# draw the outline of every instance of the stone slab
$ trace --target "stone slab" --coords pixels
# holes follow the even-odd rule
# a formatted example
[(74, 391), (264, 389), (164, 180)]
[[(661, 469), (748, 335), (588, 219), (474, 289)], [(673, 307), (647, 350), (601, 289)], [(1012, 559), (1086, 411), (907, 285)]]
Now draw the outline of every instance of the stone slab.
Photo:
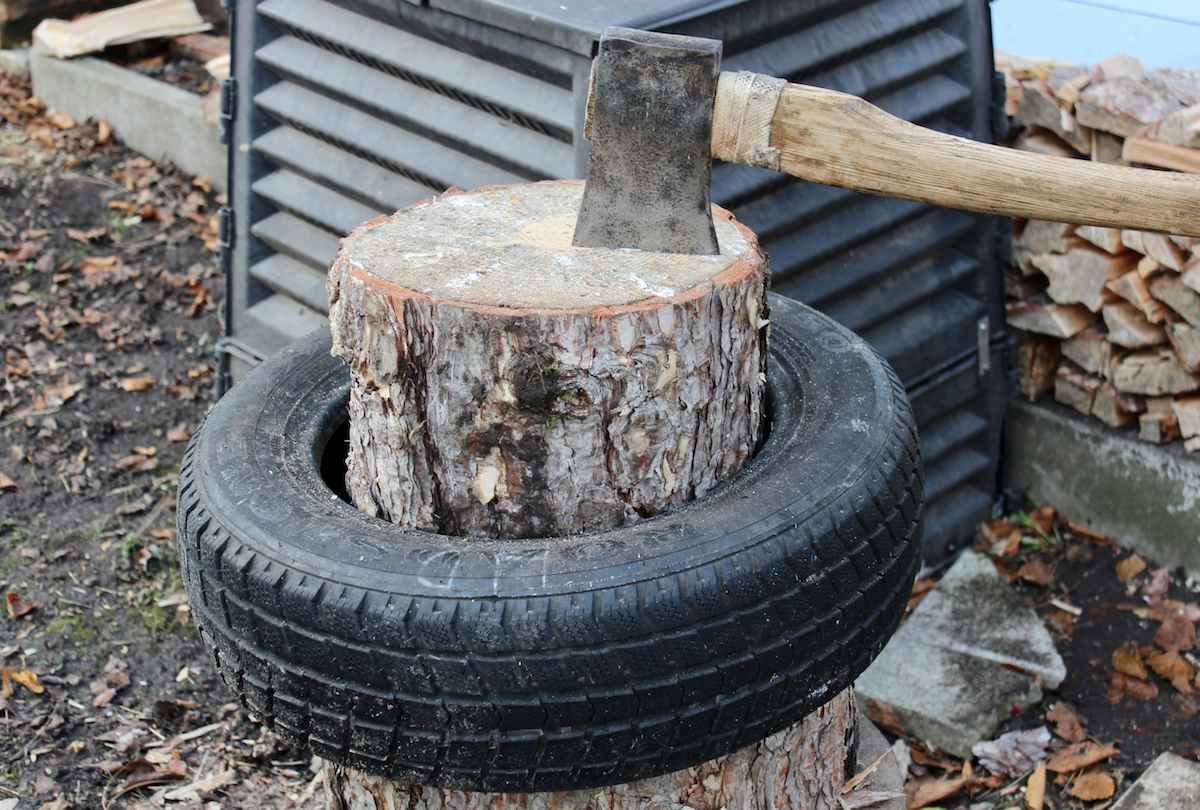
[(186, 172), (207, 178), (215, 189), (226, 190), (227, 148), (219, 142), (215, 126), (206, 123), (203, 97), (99, 59), (88, 57), (64, 60), (32, 52), (30, 59), (34, 93), (51, 108), (64, 110), (77, 120), (106, 120), (112, 125), (114, 133), (128, 146), (154, 159), (166, 158)]
[(1164, 753), (1158, 757), (1133, 785), (1124, 793), (1111, 810), (1195, 810), (1200, 807), (1200, 764), (1169, 753)]
[(1137, 440), (1135, 427), (1118, 431), (1055, 402), (1012, 400), (1007, 412), (1004, 469), (1005, 485), (1025, 491), (1035, 502), (1053, 504), (1073, 520), (1116, 539), (1158, 565), (1185, 568), (1191, 576), (1200, 577), (1200, 454), (1187, 453), (1180, 441), (1158, 446)]
[(1052, 689), (1065, 678), (1066, 668), (1036, 613), (1001, 579), (988, 557), (967, 550), (948, 571), (855, 685), (861, 704), (876, 699), (892, 707), (911, 734), (958, 756), (968, 756), (973, 744), (991, 737), (1000, 724), (1012, 716), (1012, 707), (1024, 708), (1042, 700), (1038, 678)]
[(883, 756), (875, 770), (855, 789), (859, 791), (880, 794), (895, 794), (895, 798), (885, 799), (869, 806), (874, 810), (905, 810), (904, 785), (906, 774), (902, 772), (894, 752), (881, 732), (866, 718), (865, 714), (860, 713), (858, 730), (859, 738), (855, 775)]

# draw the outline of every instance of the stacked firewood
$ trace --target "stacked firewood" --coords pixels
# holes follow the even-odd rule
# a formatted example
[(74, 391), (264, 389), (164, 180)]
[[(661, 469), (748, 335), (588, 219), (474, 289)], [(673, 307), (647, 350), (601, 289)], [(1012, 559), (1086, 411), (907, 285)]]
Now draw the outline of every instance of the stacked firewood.
[[(1009, 325), (1022, 337), (1019, 361), (1022, 392), (1031, 397), (1052, 390), (1056, 399), (1116, 427), (1137, 423), (1140, 438), (1159, 444), (1182, 437), (1188, 450), (1200, 450), (1200, 239), (1032, 220), (1014, 222), (1014, 260), (1005, 277)], [(1200, 71), (1184, 69), (1146, 70), (1132, 57), (1118, 57), (1088, 68), (1049, 62), (1029, 62), (997, 53), (997, 65), (1007, 76), (1007, 110), (1018, 130), (1013, 147), (1045, 154), (1169, 170), (1200, 172)]]

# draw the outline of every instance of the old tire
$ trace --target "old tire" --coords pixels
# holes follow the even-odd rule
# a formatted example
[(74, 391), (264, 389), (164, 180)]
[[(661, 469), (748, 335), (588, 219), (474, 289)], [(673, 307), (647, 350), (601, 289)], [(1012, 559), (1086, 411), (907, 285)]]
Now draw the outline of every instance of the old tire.
[(715, 758), (783, 729), (848, 686), (879, 652), (901, 618), (919, 556), (923, 479), (912, 414), (896, 375), (856, 336), (800, 304), (773, 299), (768, 439), (747, 469), (712, 493), (677, 510), (616, 530), (570, 537), (508, 541), (457, 538), (405, 530), (364, 515), (331, 491), (319, 471), (326, 447), (346, 420), (349, 379), (341, 361), (330, 357), (328, 333), (308, 337), (253, 370), (217, 404), (189, 446), (180, 478), (178, 517), (182, 564), (193, 616), (224, 680), (247, 708), (272, 730), (334, 761), (401, 781), (471, 790), (538, 791), (593, 787), (661, 774)]

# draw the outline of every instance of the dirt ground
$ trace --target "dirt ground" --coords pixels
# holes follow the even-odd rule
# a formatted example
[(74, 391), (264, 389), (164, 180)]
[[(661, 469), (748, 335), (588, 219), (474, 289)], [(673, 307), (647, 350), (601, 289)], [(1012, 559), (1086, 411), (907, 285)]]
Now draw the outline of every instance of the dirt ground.
[[(25, 808), (322, 808), (322, 791), (308, 752), (289, 747), (251, 723), (219, 680), (189, 620), (174, 545), (175, 485), (185, 442), (214, 401), (214, 345), (221, 333), (222, 280), (215, 266), (215, 215), (220, 202), (207, 183), (125, 150), (97, 123), (77, 123), (39, 108), (22, 79), (0, 76), (0, 342), (0, 589), (7, 601), (0, 623), (0, 809)], [(1050, 626), (1071, 674), (1041, 705), (1015, 716), (1003, 732), (1051, 727), (1058, 734), (1042, 752), (1048, 757), (1071, 742), (1085, 747), (1095, 761), (1048, 778), (1044, 807), (1103, 808), (1163, 750), (1200, 759), (1200, 712), (1194, 643), (1198, 584), (1156, 567), (1044, 510), (1020, 513), (983, 531), (980, 542)], [(909, 803), (987, 810), (1025, 806), (1027, 771), (1009, 775), (952, 759), (913, 740)], [(1078, 717), (1083, 730), (1073, 731), (1067, 715)]]

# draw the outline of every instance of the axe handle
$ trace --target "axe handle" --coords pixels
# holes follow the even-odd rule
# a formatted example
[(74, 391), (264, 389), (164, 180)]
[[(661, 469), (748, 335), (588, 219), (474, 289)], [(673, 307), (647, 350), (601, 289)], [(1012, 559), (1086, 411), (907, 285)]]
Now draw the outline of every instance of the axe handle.
[[(731, 116), (740, 122), (754, 120), (753, 105), (775, 104), (767, 133), (762, 131), (760, 137), (769, 139), (769, 148), (745, 148), (747, 137), (714, 131), (712, 156), (777, 169), (803, 179), (864, 192), (983, 212), (1085, 225), (1158, 231), (1200, 238), (1200, 176), (1122, 167), (1035, 154), (985, 144), (929, 130), (892, 116), (858, 97), (816, 87), (778, 82), (777, 103), (759, 88), (738, 99), (721, 99), (721, 93), (734, 88), (725, 78), (747, 74), (722, 74), (716, 109), (732, 107), (742, 113)], [(759, 109), (759, 120), (766, 121), (765, 109)]]

